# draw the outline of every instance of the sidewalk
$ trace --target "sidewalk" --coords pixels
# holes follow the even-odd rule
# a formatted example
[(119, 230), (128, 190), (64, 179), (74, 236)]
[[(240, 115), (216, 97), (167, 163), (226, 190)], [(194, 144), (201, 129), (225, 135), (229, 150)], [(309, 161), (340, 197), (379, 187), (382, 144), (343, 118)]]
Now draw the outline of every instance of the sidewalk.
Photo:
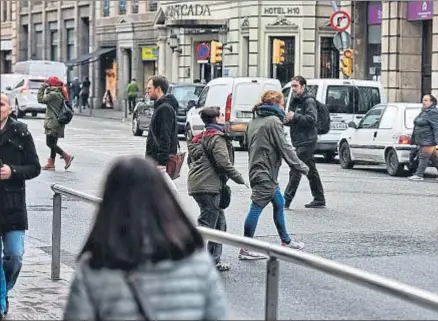
[(10, 311), (5, 320), (62, 320), (64, 306), (69, 292), (70, 283), (73, 277), (73, 269), (63, 264), (61, 267), (61, 280), (55, 281), (50, 280), (51, 256), (39, 248), (43, 245), (33, 239), (26, 237), (24, 258), (23, 265), (19, 278), (15, 287), (9, 295)]
[(130, 121), (132, 116), (128, 114), (128, 118), (125, 118), (125, 114), (123, 110), (122, 111), (109, 109), (92, 109), (91, 112), (91, 116), (90, 113), (90, 109), (88, 108), (80, 112), (79, 109), (75, 108), (74, 110), (75, 112), (75, 116), (91, 117), (96, 118), (108, 119), (126, 121)]

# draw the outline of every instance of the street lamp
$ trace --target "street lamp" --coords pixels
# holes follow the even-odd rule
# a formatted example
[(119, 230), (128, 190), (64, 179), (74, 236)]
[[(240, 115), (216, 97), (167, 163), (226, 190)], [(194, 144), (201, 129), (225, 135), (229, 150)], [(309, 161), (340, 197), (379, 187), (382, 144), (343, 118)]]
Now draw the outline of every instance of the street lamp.
[(170, 47), (174, 52), (178, 52), (181, 53), (182, 51), (182, 49), (181, 48), (177, 49), (179, 45), (179, 39), (177, 35), (172, 33), (168, 38), (168, 43)]

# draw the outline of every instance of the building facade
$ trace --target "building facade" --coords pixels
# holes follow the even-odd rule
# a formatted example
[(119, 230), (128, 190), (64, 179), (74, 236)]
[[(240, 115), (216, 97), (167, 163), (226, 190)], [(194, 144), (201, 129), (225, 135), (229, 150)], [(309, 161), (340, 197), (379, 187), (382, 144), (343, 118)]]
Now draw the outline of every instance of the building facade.
[(430, 1), (359, 1), (355, 2), (343, 1), (343, 8), (351, 13), (354, 20), (349, 31), (353, 37), (353, 45), (355, 61), (353, 76), (359, 79), (380, 79), (386, 90), (388, 101), (420, 102), (423, 94), (431, 93), (438, 96), (438, 2)]
[[(154, 26), (158, 30), (159, 54), (158, 72), (165, 75), (174, 82), (180, 81), (189, 82), (199, 80), (208, 82), (211, 78), (221, 76), (273, 77), (272, 52), (272, 45), (275, 38), (283, 40), (285, 44), (285, 63), (278, 67), (277, 76), (282, 83), (286, 83), (295, 75), (300, 74), (310, 78), (319, 77), (330, 78), (339, 76), (339, 52), (335, 49), (332, 41), (335, 31), (330, 27), (329, 18), (333, 11), (329, 1), (299, 1), (263, 0), (251, 1), (244, 0), (240, 1), (191, 1), (180, 3), (173, 1), (160, 1), (160, 5), (154, 21)], [(208, 57), (203, 55), (206, 51), (202, 51), (203, 44), (209, 45), (213, 41), (221, 41), (224, 45), (222, 64), (211, 64)]]
[(1, 17), (0, 34), (0, 73), (8, 73), (12, 72), (12, 66), (13, 44), (15, 22), (16, 10), (16, 2), (8, 1), (0, 1), (0, 13)]

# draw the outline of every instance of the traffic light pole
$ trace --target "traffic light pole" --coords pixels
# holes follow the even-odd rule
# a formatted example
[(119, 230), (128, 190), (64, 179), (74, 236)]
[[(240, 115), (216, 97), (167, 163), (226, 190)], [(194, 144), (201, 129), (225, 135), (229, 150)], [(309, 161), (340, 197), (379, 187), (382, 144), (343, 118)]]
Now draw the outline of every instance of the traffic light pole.
[[(346, 32), (342, 32), (341, 34), (342, 48), (343, 50), (348, 49), (348, 41)], [(336, 1), (330, 1), (333, 11), (335, 12), (339, 11), (338, 5), (337, 5)]]
[(277, 79), (278, 68), (278, 64), (273, 64), (273, 79)]

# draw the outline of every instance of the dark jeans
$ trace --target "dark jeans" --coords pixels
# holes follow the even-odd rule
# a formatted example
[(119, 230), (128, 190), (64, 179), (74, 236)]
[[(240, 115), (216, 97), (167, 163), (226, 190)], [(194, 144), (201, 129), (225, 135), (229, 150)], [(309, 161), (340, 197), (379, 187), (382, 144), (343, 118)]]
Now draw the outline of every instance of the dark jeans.
[[(195, 200), (200, 208), (200, 215), (198, 218), (198, 225), (201, 226), (222, 231), (226, 231), (227, 228), (225, 215), (223, 210), (221, 210), (219, 206), (220, 200), (220, 194), (198, 194), (193, 196)], [(221, 257), (222, 253), (222, 244), (212, 242), (208, 242), (207, 248), (216, 264), (220, 262)]]
[(416, 175), (420, 177), (423, 177), (426, 170), (428, 166), (430, 161), (432, 162), (433, 166), (435, 166), (438, 170), (438, 153), (436, 150), (435, 146), (420, 146), (419, 157), (419, 164), (415, 174)]
[[(276, 192), (272, 200), (273, 210), (273, 215), (274, 223), (276, 227), (281, 240), (284, 243), (290, 243), (290, 238), (286, 228), (284, 214), (284, 199), (279, 188), (277, 188)], [(253, 238), (256, 229), (259, 218), (264, 208), (252, 202), (248, 215), (245, 221), (244, 230), (244, 236)]]
[(54, 136), (50, 135), (46, 135), (46, 144), (50, 149), (50, 157), (51, 159), (55, 159), (56, 158), (56, 154), (58, 154), (61, 156), (63, 156), (64, 152), (57, 144), (58, 140), (58, 138)]
[[(296, 152), (299, 159), (305, 163), (309, 168), (308, 178), (311, 191), (313, 197), (315, 201), (321, 201), (325, 202), (323, 187), (321, 181), (313, 156), (316, 149), (316, 143), (311, 143), (296, 148)], [(289, 181), (284, 194), (285, 201), (287, 206), (289, 206), (296, 194), (301, 178), (302, 174), (292, 169), (289, 173)]]
[(135, 107), (136, 101), (136, 97), (128, 97), (129, 111), (130, 112), (132, 113)]
[(88, 98), (89, 100), (89, 94), (81, 94), (81, 106), (85, 108), (88, 107), (89, 107), (89, 103)]

